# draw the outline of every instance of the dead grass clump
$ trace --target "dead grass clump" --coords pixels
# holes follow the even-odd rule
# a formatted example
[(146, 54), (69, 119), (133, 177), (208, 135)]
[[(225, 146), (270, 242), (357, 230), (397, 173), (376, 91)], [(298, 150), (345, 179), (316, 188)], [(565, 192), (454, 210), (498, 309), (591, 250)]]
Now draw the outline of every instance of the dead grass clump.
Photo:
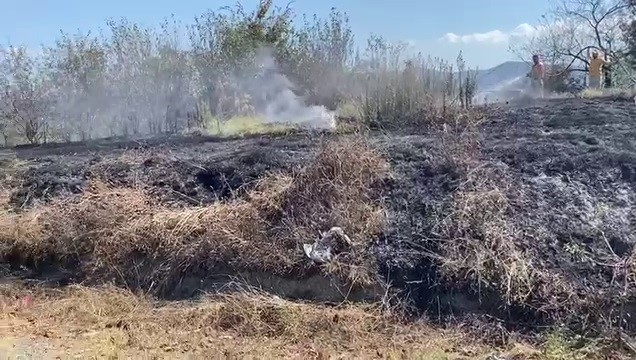
[(633, 89), (617, 88), (613, 88), (593, 89), (589, 88), (584, 90), (580, 94), (580, 96), (585, 99), (609, 99), (629, 101), (636, 101), (635, 98), (636, 93)]
[(14, 154), (11, 159), (5, 160), (2, 159), (2, 155), (0, 153), (0, 214), (9, 211), (10, 207), (11, 193), (11, 187), (16, 181), (16, 174), (21, 170), (25, 163), (16, 159)]
[(302, 244), (315, 241), (321, 232), (336, 226), (342, 227), (355, 243), (354, 253), (342, 254), (331, 267), (323, 268), (356, 283), (371, 282), (372, 262), (365, 254), (366, 244), (379, 233), (383, 218), (381, 208), (373, 194), (372, 185), (388, 174), (387, 162), (360, 138), (328, 142), (312, 164), (289, 175), (274, 174), (264, 179), (246, 198), (215, 203), (209, 206), (180, 209), (166, 208), (140, 189), (114, 188), (96, 181), (79, 197), (58, 200), (48, 205), (30, 210), (18, 215), (6, 214), (0, 217), (0, 260), (23, 264), (53, 263), (77, 266), (88, 277), (99, 281), (114, 279), (131, 287), (161, 292), (170, 291), (185, 275), (204, 276), (215, 269), (261, 271), (283, 276), (302, 277), (315, 266), (303, 255)]
[(474, 169), (461, 186), (452, 196), (450, 214), (441, 225), (441, 231), (448, 243), (444, 244), (441, 250), (442, 257), (441, 262), (443, 274), (461, 283), (468, 281), (479, 294), (495, 289), (508, 304), (524, 304), (532, 294), (535, 284), (535, 271), (531, 259), (516, 243), (519, 236), (510, 218), (507, 189), (499, 187), (506, 184), (493, 176), (491, 169)]
[[(181, 353), (188, 352), (217, 357), (219, 353), (238, 358), (296, 358), (301, 359), (338, 357), (375, 358), (436, 358), (439, 354), (451, 356), (462, 354), (485, 355), (492, 350), (476, 342), (470, 343), (465, 335), (455, 331), (431, 328), (425, 324), (404, 324), (377, 308), (368, 306), (352, 306), (330, 307), (292, 302), (250, 291), (239, 294), (219, 296), (207, 296), (196, 302), (180, 302), (160, 303), (146, 297), (137, 296), (126, 290), (111, 287), (91, 288), (74, 286), (61, 291), (40, 291), (29, 293), (33, 300), (32, 305), (25, 308), (15, 308), (0, 314), (4, 325), (0, 330), (0, 336), (4, 338), (26, 336), (44, 341), (65, 343), (67, 352), (73, 343), (87, 355), (95, 352), (117, 358), (142, 352), (148, 357), (174, 358)], [(25, 292), (17, 291), (10, 296), (24, 297)]]
[(281, 242), (283, 247), (290, 248), (297, 246), (299, 241), (312, 242), (319, 232), (327, 230), (334, 226), (340, 226), (353, 242), (355, 254), (342, 254), (341, 260), (346, 256), (351, 257), (345, 261), (336, 261), (333, 265), (349, 265), (332, 267), (335, 272), (350, 272), (346, 277), (368, 283), (373, 281), (367, 277), (373, 272), (360, 272), (360, 266), (368, 270), (372, 263), (369, 259), (364, 259), (365, 250), (370, 241), (380, 234), (384, 219), (384, 214), (380, 205), (376, 200), (377, 194), (373, 190), (374, 185), (388, 176), (389, 172), (388, 162), (360, 138), (349, 140), (327, 143), (319, 153), (312, 166), (303, 169), (294, 176), (294, 180), (286, 190), (284, 198), (280, 202), (280, 223), (278, 227), (273, 228), (274, 239)]
[(7, 189), (0, 188), (0, 212), (4, 212), (8, 211), (10, 202), (11, 192)]
[(479, 129), (479, 125), (484, 118), (481, 110), (473, 109), (468, 109), (456, 113), (443, 122), (435, 125), (436, 133), (441, 141), (441, 149), (443, 157), (443, 162), (446, 168), (452, 175), (465, 181), (474, 176), (472, 173), (477, 169), (481, 169), (483, 165), (481, 154), (481, 134)]
[[(438, 223), (436, 233), (440, 234), (442, 241), (436, 251), (442, 275), (456, 286), (468, 286), (481, 297), (491, 297), (494, 292), (508, 304), (525, 304), (533, 294), (536, 284), (536, 274), (531, 257), (517, 244), (521, 235), (515, 225), (509, 195), (513, 192), (513, 180), (508, 177), (503, 169), (482, 159), (477, 128), (478, 118), (473, 121), (465, 121), (452, 125), (443, 125), (441, 133), (443, 151), (448, 167), (456, 173), (458, 183)], [(518, 198), (523, 197), (519, 189), (514, 189)]]
[[(66, 264), (76, 261), (84, 254), (98, 254), (112, 246), (112, 239), (117, 237), (133, 219), (149, 217), (153, 210), (153, 202), (138, 189), (114, 189), (100, 182), (93, 182), (82, 196), (78, 199), (63, 200), (16, 215), (10, 214), (0, 217), (0, 241), (3, 245), (2, 258), (37, 264), (47, 262)], [(116, 244), (114, 248), (120, 248), (127, 244)]]

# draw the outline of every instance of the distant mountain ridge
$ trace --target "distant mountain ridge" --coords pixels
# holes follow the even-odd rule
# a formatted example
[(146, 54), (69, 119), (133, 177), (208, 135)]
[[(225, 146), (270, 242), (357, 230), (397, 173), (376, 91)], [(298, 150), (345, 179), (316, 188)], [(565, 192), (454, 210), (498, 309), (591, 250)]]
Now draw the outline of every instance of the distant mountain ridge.
[(514, 98), (529, 90), (529, 83), (526, 76), (530, 69), (530, 65), (521, 61), (507, 61), (492, 68), (483, 70), (478, 70), (476, 75), (477, 89), (474, 99), (477, 103), (493, 101), (502, 101)]
[(530, 67), (527, 63), (520, 61), (507, 61), (492, 68), (483, 70), (478, 70), (476, 76), (478, 91), (494, 91), (523, 77), (529, 72)]

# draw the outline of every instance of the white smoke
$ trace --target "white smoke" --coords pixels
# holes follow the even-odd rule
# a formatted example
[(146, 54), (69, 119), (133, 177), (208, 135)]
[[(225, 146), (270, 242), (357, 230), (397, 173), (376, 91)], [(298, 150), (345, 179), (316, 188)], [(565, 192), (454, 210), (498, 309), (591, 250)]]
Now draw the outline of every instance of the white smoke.
[[(473, 99), (474, 103), (478, 104), (499, 103), (530, 103), (538, 99), (562, 99), (574, 96), (575, 91), (563, 92), (557, 92), (546, 90), (543, 91), (543, 98), (540, 93), (533, 89), (531, 83), (530, 78), (526, 76), (519, 76), (508, 80), (503, 81), (487, 89), (478, 92)], [(573, 81), (569, 84), (575, 84)]]
[(304, 99), (294, 92), (295, 87), (287, 77), (280, 70), (274, 58), (270, 49), (264, 48), (259, 51), (255, 59), (255, 65), (260, 71), (249, 83), (251, 99), (258, 98), (263, 100), (259, 107), (257, 100), (256, 112), (265, 119), (266, 123), (279, 124), (289, 124), (306, 128), (327, 130), (334, 129), (336, 125), (335, 112), (329, 111), (325, 106), (306, 105)]
[(528, 78), (524, 76), (520, 76), (499, 83), (489, 89), (479, 92), (475, 97), (474, 102), (478, 104), (491, 103), (499, 103), (526, 97), (531, 96), (532, 90)]

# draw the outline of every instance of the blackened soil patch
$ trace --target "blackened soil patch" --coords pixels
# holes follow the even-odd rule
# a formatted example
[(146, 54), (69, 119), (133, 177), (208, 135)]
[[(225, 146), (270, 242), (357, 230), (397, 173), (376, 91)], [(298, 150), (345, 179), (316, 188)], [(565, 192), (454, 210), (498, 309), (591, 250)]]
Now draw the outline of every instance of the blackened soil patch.
[(168, 147), (164, 142), (154, 147), (148, 145), (143, 149), (120, 149), (116, 147), (107, 152), (103, 147), (99, 152), (91, 150), (67, 155), (63, 148), (59, 148), (64, 155), (47, 155), (49, 148), (16, 149), (17, 157), (28, 163), (20, 176), (9, 184), (12, 188), (11, 203), (16, 208), (26, 208), (42, 201), (46, 201), (56, 197), (81, 192), (90, 178), (99, 178), (111, 184), (122, 186), (140, 186), (147, 189), (163, 201), (177, 205), (203, 205), (226, 198), (232, 194), (240, 194), (250, 187), (251, 182), (274, 170), (290, 170), (311, 160), (315, 146), (320, 142), (321, 137), (293, 136), (279, 139), (255, 138), (233, 141), (173, 144)]

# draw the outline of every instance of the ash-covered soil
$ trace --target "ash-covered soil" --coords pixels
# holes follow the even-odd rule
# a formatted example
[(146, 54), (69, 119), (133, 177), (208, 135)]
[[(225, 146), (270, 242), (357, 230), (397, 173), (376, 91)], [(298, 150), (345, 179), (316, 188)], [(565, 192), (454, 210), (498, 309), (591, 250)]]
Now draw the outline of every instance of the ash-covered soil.
[(43, 148), (26, 147), (15, 150), (16, 158), (27, 161), (28, 167), (11, 185), (20, 187), (11, 195), (11, 201), (16, 207), (25, 208), (59, 195), (79, 193), (91, 178), (99, 178), (113, 185), (126, 186), (142, 186), (167, 203), (178, 205), (204, 205), (230, 196), (248, 188), (252, 182), (270, 171), (279, 170), (289, 170), (308, 161), (315, 146), (312, 138), (293, 136), (289, 138), (275, 138), (263, 137), (240, 140), (222, 140), (211, 138), (197, 142), (186, 139), (181, 143), (173, 139), (162, 141), (156, 140), (119, 143), (111, 146), (77, 146), (68, 148), (62, 145)]
[[(477, 178), (487, 172), (497, 187), (507, 194), (510, 206), (504, 213), (515, 233), (508, 237), (514, 239), (516, 247), (532, 261), (532, 266), (567, 282), (553, 300), (555, 304), (568, 298), (604, 298), (609, 303), (626, 281), (618, 269), (620, 260), (630, 256), (634, 247), (634, 183), (636, 179), (635, 134), (636, 107), (633, 102), (602, 100), (562, 99), (540, 102), (530, 106), (493, 110), (480, 127), (480, 163), (471, 169)], [(390, 143), (389, 150), (394, 168), (401, 176), (387, 196), (393, 207), (395, 220), (385, 240), (389, 244), (402, 240), (404, 244), (401, 253), (387, 256), (397, 267), (404, 280), (403, 285), (413, 293), (422, 295), (421, 305), (440, 307), (439, 298), (432, 295), (431, 283), (444, 288), (448, 284), (432, 281), (437, 275), (420, 255), (422, 249), (440, 252), (446, 245), (435, 232), (438, 216), (436, 208), (461, 184), (461, 176), (443, 160), (436, 140), (420, 136), (407, 136)], [(549, 312), (555, 310), (537, 302), (535, 310)], [(474, 281), (469, 290), (486, 292), (489, 284), (484, 280), (484, 288), (477, 289)], [(405, 263), (420, 265), (405, 273)], [(405, 261), (409, 256), (419, 258), (421, 262)], [(454, 305), (479, 306), (475, 303)], [(502, 246), (500, 251), (505, 252), (508, 248)]]
[[(622, 321), (613, 312), (614, 308), (628, 309), (634, 297), (624, 289), (633, 280), (628, 269), (634, 245), (633, 204), (636, 200), (636, 107), (632, 101), (561, 99), (544, 101), (537, 104), (488, 110), (488, 117), (479, 125), (478, 148), (468, 167), (461, 169), (450, 159), (453, 153), (441, 132), (418, 135), (394, 134), (372, 135), (372, 141), (390, 160), (394, 177), (381, 188), (382, 199), (389, 211), (389, 226), (373, 246), (383, 276), (409, 296), (419, 307), (460, 311), (490, 311), (505, 305), (522, 315), (566, 316), (568, 311), (588, 311), (591, 317), (607, 316), (610, 322)], [(165, 203), (180, 207), (207, 203), (239, 195), (260, 177), (274, 170), (290, 171), (311, 161), (318, 146), (330, 136), (297, 134), (285, 137), (265, 137), (226, 141), (179, 141), (75, 147), (20, 148), (14, 151), (23, 167), (12, 180), (11, 205), (18, 211), (55, 197), (81, 192), (89, 178), (99, 177), (115, 185), (140, 186), (147, 189)], [(496, 283), (495, 276), (474, 273), (468, 254), (463, 263), (440, 261), (453, 247), (459, 247), (457, 238), (449, 239), (449, 226), (458, 234), (481, 241), (484, 233), (458, 233), (458, 225), (443, 225), (462, 188), (474, 195), (487, 196), (496, 190), (506, 197), (501, 219), (491, 234), (499, 242), (492, 250), (503, 258), (499, 271), (514, 268), (505, 256), (510, 250), (519, 254), (534, 276), (526, 297), (504, 296), (524, 287), (513, 274), (507, 274), (510, 284)], [(467, 214), (479, 215), (480, 207), (468, 208)], [(447, 275), (457, 269), (458, 279)], [(617, 293), (623, 297), (618, 305)]]

